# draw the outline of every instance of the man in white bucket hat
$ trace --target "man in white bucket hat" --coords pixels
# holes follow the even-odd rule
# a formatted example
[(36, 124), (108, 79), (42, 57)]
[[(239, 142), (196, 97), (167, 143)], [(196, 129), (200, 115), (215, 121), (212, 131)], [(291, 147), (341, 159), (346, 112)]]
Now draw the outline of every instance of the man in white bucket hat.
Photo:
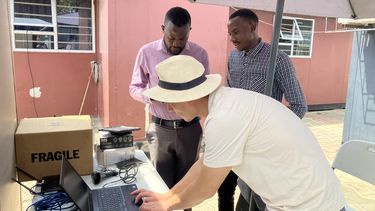
[(196, 60), (189, 56), (180, 55), (171, 57), (156, 66), (159, 82), (158, 86), (145, 91), (144, 95), (154, 100), (166, 103), (168, 107), (187, 122), (196, 116), (205, 117), (203, 136), (205, 144), (205, 151), (203, 155), (192, 167), (182, 180), (178, 183), (167, 193), (161, 194), (142, 189), (133, 192), (136, 201), (143, 199), (140, 210), (144, 211), (148, 210), (155, 211), (181, 209), (194, 206), (213, 196), (231, 169), (258, 194), (266, 204), (266, 210), (273, 211), (287, 210), (322, 211), (335, 211), (344, 210), (345, 200), (340, 188), (340, 184), (324, 155), (317, 141), (311, 132), (296, 115), (281, 103), (267, 96), (251, 91), (220, 86), (221, 82), (221, 75), (204, 75), (204, 67)]

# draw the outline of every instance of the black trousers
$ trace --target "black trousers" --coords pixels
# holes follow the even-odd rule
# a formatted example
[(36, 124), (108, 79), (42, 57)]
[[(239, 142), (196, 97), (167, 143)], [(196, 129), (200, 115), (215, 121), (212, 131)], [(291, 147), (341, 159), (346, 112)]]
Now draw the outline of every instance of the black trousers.
[[(177, 128), (177, 129), (165, 127), (154, 124), (156, 130), (152, 131), (148, 131), (147, 138), (153, 142), (155, 150), (154, 161), (155, 168), (169, 188), (171, 188), (181, 180), (197, 159), (199, 154), (199, 147), (202, 131), (201, 125), (198, 121), (197, 123), (183, 128)], [(191, 210), (190, 208), (185, 210)]]
[(230, 171), (230, 172), (225, 179), (221, 186), (219, 187), (218, 192), (218, 205), (219, 211), (234, 211), (234, 195), (237, 184), (237, 182), (238, 176), (232, 171)]
[[(234, 211), (234, 195), (237, 184), (237, 181), (238, 177), (232, 170), (227, 176), (221, 186), (219, 187), (218, 192), (218, 205), (219, 211)], [(250, 190), (251, 195), (252, 193), (251, 203), (250, 203), (240, 194), (236, 207), (235, 211), (264, 211), (265, 209), (265, 205), (264, 203), (259, 196), (248, 187)]]
[(260, 197), (260, 196), (251, 190), (250, 191), (250, 195), (251, 193), (252, 197), (250, 197), (250, 202), (249, 202), (244, 198), (242, 194), (240, 194), (236, 207), (236, 211), (267, 211), (266, 205), (265, 204)]
[(249, 202), (247, 202), (245, 198), (241, 195), (243, 194), (240, 194), (236, 205), (236, 211), (249, 211)]

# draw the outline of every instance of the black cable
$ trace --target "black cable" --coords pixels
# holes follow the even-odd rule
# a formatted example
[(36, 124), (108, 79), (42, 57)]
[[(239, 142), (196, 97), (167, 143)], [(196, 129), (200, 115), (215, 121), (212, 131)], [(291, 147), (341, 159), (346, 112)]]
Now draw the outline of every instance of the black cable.
[(136, 180), (136, 176), (138, 172), (139, 165), (136, 163), (131, 165), (126, 166), (121, 169), (119, 169), (119, 175), (121, 179), (124, 183), (129, 184), (134, 183)]
[(354, 19), (358, 18), (357, 17), (356, 13), (352, 4), (351, 0), (348, 0), (349, 5), (352, 11), (352, 15), (350, 16)]
[(120, 179), (118, 180), (107, 183), (102, 186), (104, 188), (111, 184), (117, 183), (121, 181), (126, 184), (133, 184), (136, 180), (136, 176), (138, 172), (139, 167), (143, 162), (137, 159), (129, 159), (131, 160), (127, 160), (116, 163), (116, 165), (119, 170), (119, 175)]
[(31, 193), (29, 194), (36, 195), (41, 195), (41, 193), (39, 192), (35, 192), (37, 191), (33, 190), (36, 185), (34, 185), (34, 186), (30, 188), (23, 184), (19, 181), (14, 178), (11, 178), (12, 181), (13, 179), (13, 181), (18, 183), (18, 184), (26, 189)]
[(120, 182), (122, 182), (126, 184), (133, 184), (136, 180), (136, 174), (138, 173), (138, 169), (139, 165), (138, 164), (135, 166), (129, 166), (123, 169), (119, 169), (119, 175), (120, 179), (118, 180), (107, 183), (106, 183), (102, 186), (103, 188), (107, 187), (112, 184)]
[(32, 175), (22, 169), (17, 166), (15, 167), (17, 171), (22, 172), (22, 174), (24, 174), (29, 177), (33, 180), (39, 180)]

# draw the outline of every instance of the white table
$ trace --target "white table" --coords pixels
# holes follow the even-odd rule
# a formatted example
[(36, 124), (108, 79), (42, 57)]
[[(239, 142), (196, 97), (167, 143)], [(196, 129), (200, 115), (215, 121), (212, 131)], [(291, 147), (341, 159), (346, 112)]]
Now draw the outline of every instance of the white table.
[[(150, 190), (161, 193), (166, 193), (169, 189), (156, 170), (150, 161), (142, 150), (135, 150), (135, 157), (145, 163), (140, 164), (136, 178), (135, 184), (136, 184), (138, 188), (142, 188)], [(117, 181), (119, 182), (113, 183), (108, 186), (124, 185), (125, 183), (121, 181), (118, 181), (120, 178), (119, 176), (115, 176), (106, 178), (98, 184), (94, 186), (90, 175), (82, 176), (82, 177), (89, 187), (92, 189), (102, 188), (103, 184), (108, 184), (111, 182)], [(96, 161), (94, 158), (94, 170), (96, 166)]]

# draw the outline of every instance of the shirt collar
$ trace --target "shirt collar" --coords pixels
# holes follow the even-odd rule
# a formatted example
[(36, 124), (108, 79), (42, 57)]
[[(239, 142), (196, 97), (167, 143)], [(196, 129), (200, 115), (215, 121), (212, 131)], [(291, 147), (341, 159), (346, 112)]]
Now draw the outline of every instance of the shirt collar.
[(245, 57), (244, 56), (254, 57), (259, 53), (262, 48), (263, 48), (264, 44), (261, 39), (260, 37), (259, 39), (259, 43), (253, 48), (248, 51), (241, 51), (241, 56)]

